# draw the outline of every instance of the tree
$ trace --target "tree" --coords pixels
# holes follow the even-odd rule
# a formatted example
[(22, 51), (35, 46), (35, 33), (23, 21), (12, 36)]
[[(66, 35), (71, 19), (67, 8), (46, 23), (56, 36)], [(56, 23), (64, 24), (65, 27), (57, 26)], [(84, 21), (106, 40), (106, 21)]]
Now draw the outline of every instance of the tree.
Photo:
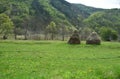
[(103, 26), (100, 30), (100, 34), (103, 40), (107, 41), (116, 40), (117, 40), (118, 36), (118, 35), (117, 31), (114, 30), (110, 28), (104, 27)]
[(15, 16), (11, 18), (14, 24), (14, 33), (15, 39), (17, 39), (17, 35), (23, 34), (21, 33), (23, 32), (24, 33), (21, 26), (22, 26), (23, 19), (17, 16)]
[(30, 20), (31, 22), (30, 16), (25, 16), (23, 24), (23, 29), (25, 30), (24, 35), (25, 38), (23, 39), (27, 40), (28, 38), (27, 39), (28, 34), (28, 31), (30, 27)]
[(60, 27), (59, 30), (60, 28), (60, 33), (62, 36), (62, 41), (66, 40), (65, 39), (65, 35), (68, 29), (66, 25), (67, 25), (67, 24), (66, 20), (63, 20), (63, 21), (59, 23)]
[(64, 41), (65, 35), (66, 26), (62, 25), (61, 27), (62, 35), (62, 41)]
[(84, 26), (83, 21), (84, 19), (82, 15), (78, 15), (77, 20), (77, 24), (76, 22), (77, 26), (77, 29), (81, 29), (79, 28)]
[(53, 22), (50, 22), (50, 23), (46, 28), (49, 33), (51, 33), (51, 39), (53, 40), (54, 39), (54, 35), (57, 31), (56, 25), (55, 22), (51, 21)]
[(81, 29), (81, 40), (86, 40), (90, 34), (93, 30), (92, 29), (88, 27), (85, 27)]
[(12, 33), (14, 27), (13, 23), (9, 17), (10, 16), (8, 16), (5, 14), (0, 14), (0, 33), (3, 34), (3, 39), (7, 39), (8, 38), (8, 34), (11, 33)]

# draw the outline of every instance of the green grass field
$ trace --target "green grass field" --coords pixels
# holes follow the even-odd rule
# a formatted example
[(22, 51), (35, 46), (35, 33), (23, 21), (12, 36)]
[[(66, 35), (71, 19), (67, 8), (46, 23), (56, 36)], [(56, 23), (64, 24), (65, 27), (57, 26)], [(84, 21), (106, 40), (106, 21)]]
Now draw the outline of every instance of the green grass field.
[(120, 43), (114, 42), (104, 42), (100, 45), (87, 45), (83, 42), (82, 44), (78, 45), (70, 45), (65, 42), (57, 41), (0, 41), (0, 79), (120, 79)]

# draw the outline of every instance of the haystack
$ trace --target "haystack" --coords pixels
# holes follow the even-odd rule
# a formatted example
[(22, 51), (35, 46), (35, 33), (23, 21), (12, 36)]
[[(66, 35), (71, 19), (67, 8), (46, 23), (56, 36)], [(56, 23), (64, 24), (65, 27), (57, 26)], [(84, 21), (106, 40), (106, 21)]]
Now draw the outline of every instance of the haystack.
[(80, 44), (80, 39), (79, 34), (76, 29), (73, 34), (70, 38), (68, 42), (70, 44)]
[(100, 45), (101, 43), (101, 39), (100, 38), (96, 32), (92, 32), (88, 38), (87, 37), (86, 44), (96, 44)]

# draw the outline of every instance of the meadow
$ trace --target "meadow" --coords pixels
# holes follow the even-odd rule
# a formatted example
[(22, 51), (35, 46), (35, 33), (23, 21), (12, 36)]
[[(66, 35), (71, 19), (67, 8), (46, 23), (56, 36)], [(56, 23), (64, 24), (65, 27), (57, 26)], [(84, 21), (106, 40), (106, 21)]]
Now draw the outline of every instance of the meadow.
[(81, 42), (83, 43), (79, 45), (70, 45), (66, 43), (68, 42), (56, 41), (2, 41), (1, 39), (0, 44), (0, 79), (120, 79), (120, 43), (116, 42), (102, 42), (102, 44), (100, 45), (86, 45), (85, 42)]

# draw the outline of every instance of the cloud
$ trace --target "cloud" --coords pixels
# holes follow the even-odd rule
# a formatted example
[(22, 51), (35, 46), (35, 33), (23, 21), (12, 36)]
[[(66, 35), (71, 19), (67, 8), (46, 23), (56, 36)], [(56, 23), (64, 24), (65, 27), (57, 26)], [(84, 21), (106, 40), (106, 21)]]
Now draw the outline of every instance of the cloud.
[(99, 8), (120, 8), (120, 1), (118, 0), (65, 0), (71, 3), (79, 3), (89, 6), (91, 6)]

